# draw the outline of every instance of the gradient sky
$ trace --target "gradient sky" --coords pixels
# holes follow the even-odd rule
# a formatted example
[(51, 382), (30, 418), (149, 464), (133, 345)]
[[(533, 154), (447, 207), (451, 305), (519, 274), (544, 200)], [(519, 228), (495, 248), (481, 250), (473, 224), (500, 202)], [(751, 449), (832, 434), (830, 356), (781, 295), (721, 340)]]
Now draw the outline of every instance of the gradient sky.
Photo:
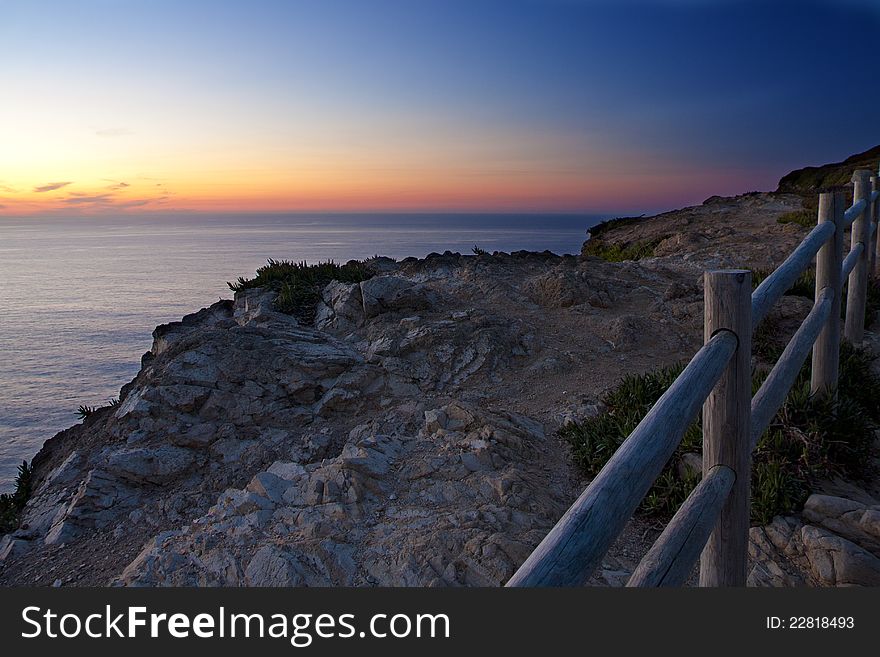
[(675, 0), (335, 0), (271, 1), (0, 0), (0, 215), (204, 211), (401, 210), (616, 212), (654, 211), (702, 201), (706, 196), (771, 188), (790, 168), (836, 160), (880, 142), (880, 79), (876, 46), (880, 28), (880, 2), (854, 0), (778, 2)]

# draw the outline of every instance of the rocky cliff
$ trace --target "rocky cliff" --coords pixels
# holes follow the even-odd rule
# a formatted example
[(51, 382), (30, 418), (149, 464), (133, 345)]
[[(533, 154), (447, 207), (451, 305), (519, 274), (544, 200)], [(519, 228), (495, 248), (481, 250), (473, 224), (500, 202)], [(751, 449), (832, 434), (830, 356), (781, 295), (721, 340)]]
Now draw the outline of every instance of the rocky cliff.
[[(755, 194), (729, 199), (712, 198), (701, 206), (607, 229), (605, 238), (655, 240), (655, 253), (634, 263), (540, 253), (462, 255), (450, 253), (397, 262), (380, 258), (369, 263), (372, 276), (359, 283), (329, 283), (322, 291), (313, 326), (274, 310), (272, 291), (255, 287), (157, 330), (138, 377), (122, 388), (119, 405), (103, 408), (49, 440), (33, 461), (33, 491), (17, 529), (0, 543), (0, 583), (26, 585), (502, 585), (586, 485), (555, 432), (565, 422), (598, 412), (599, 396), (623, 375), (689, 358), (701, 342), (703, 269), (722, 266), (774, 267), (801, 238), (807, 228), (776, 223), (779, 214), (801, 207), (797, 195)], [(880, 533), (876, 500), (843, 494), (813, 503), (804, 518), (779, 519), (779, 527), (753, 530), (753, 584), (848, 583), (855, 576), (818, 545), (862, 537), (861, 579), (872, 576)], [(592, 584), (618, 585), (624, 581), (659, 528), (637, 517), (611, 552)]]

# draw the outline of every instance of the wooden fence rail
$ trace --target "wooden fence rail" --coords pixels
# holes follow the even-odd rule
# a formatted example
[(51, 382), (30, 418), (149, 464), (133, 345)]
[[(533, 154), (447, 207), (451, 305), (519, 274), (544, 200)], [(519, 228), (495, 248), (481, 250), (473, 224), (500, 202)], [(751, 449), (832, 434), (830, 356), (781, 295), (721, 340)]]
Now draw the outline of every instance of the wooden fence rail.
[[(880, 232), (877, 228), (880, 211), (880, 181), (866, 169), (853, 173), (853, 204), (847, 209), (842, 190), (820, 193), (817, 224), (781, 265), (752, 292), (749, 270), (707, 271), (704, 277), (704, 344), (673, 383), (508, 582), (507, 586), (579, 586), (588, 580), (664, 468), (702, 406), (703, 420), (703, 477), (634, 571), (627, 586), (680, 586), (700, 562), (700, 586), (745, 586), (746, 580), (752, 451), (785, 399), (807, 357), (812, 353), (811, 393), (833, 395), (838, 383), (841, 334), (855, 345), (863, 341), (869, 276), (880, 276)], [(751, 393), (751, 334), (787, 290), (816, 261), (815, 303), (753, 399)], [(845, 323), (841, 333), (841, 317), (844, 286), (847, 294)], [(850, 252), (843, 258), (847, 231), (850, 225)]]

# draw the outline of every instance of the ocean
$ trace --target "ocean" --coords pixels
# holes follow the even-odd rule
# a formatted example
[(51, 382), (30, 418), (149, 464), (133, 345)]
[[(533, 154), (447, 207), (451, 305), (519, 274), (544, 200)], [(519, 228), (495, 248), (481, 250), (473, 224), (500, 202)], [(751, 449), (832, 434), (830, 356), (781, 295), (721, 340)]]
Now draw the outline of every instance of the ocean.
[(151, 333), (156, 325), (174, 321), (231, 294), (225, 282), (251, 276), (268, 258), (316, 261), (330, 259), (340, 262), (380, 255), (400, 258), (450, 250), (468, 254), (475, 245), (488, 251), (549, 250), (559, 254), (579, 252), (588, 228), (607, 217), (591, 215), (297, 215), (209, 215), (120, 217), (0, 218), (0, 491), (10, 491), (18, 464), (31, 458), (47, 438), (77, 422), (76, 408), (106, 404), (138, 372), (141, 355), (151, 347)]

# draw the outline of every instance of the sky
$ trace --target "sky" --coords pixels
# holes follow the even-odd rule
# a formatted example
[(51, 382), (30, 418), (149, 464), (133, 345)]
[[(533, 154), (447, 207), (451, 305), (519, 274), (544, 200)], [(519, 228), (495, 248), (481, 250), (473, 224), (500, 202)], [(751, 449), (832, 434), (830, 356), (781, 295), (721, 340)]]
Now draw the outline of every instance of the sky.
[(699, 203), (708, 196), (772, 188), (788, 169), (840, 159), (880, 143), (880, 88), (876, 41), (880, 28), (880, 4), (867, 0), (812, 1), (680, 0), (305, 0), (276, 1), (0, 0), (0, 216), (197, 212), (392, 211), (642, 213)]

